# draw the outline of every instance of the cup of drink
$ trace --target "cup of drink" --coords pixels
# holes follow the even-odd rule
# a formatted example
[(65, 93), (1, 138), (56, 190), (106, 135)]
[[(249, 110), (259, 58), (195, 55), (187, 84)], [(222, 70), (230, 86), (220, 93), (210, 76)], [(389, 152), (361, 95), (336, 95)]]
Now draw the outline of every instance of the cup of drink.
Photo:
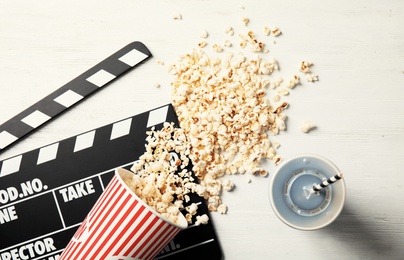
[(187, 227), (187, 222), (184, 216), (179, 212), (177, 224), (167, 219), (150, 207), (130, 189), (124, 180), (132, 177), (133, 173), (124, 169), (117, 169), (114, 176), (93, 207), (61, 255), (59, 260), (83, 259), (106, 259), (110, 260), (127, 259), (153, 259), (174, 237), (179, 232)]
[(332, 162), (320, 156), (309, 154), (303, 154), (291, 158), (281, 163), (274, 173), (270, 181), (269, 196), (272, 207), (277, 216), (285, 223), (294, 228), (302, 230), (313, 230), (322, 228), (333, 222), (338, 216), (342, 210), (345, 200), (345, 183), (339, 170)]

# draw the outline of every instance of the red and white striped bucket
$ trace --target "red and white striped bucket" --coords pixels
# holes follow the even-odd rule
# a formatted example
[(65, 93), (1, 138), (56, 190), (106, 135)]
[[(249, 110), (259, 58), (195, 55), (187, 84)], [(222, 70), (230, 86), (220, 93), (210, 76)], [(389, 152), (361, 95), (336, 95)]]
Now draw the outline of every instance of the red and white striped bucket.
[(178, 232), (187, 227), (187, 222), (184, 216), (180, 212), (178, 225), (166, 219), (142, 201), (125, 183), (122, 179), (131, 178), (132, 173), (124, 169), (117, 169), (113, 178), (93, 207), (61, 255), (59, 260), (76, 260), (95, 259), (99, 260), (106, 259), (110, 260), (127, 259), (153, 259), (175, 236)]

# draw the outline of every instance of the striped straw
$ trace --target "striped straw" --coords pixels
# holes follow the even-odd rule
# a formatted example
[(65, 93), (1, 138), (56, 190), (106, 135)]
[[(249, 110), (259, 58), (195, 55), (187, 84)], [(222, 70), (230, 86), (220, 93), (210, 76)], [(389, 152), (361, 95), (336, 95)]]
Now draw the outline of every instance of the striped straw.
[(335, 183), (336, 182), (341, 179), (342, 179), (343, 175), (342, 173), (337, 173), (339, 174), (335, 175), (319, 184), (315, 184), (313, 185), (313, 189), (315, 192), (319, 192), (321, 189), (325, 188), (331, 184)]

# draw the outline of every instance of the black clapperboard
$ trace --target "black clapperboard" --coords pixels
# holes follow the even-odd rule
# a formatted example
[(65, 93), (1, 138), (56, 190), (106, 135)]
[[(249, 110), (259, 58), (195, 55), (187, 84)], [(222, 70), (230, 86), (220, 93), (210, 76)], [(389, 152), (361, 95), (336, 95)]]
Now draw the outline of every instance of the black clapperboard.
[[(33, 259), (56, 260), (109, 182), (118, 166), (128, 168), (145, 152), (146, 132), (154, 126), (157, 130), (162, 128), (164, 122), (172, 122), (178, 127), (178, 120), (172, 105), (168, 104), (161, 107), (142, 113), (49, 145), (0, 161), (0, 260)], [(151, 56), (147, 48), (141, 42), (134, 42), (125, 47), (32, 106), (0, 126), (0, 152), (20, 139), (108, 84)], [(157, 255), (156, 259), (183, 259), (187, 258), (210, 259), (222, 259), (223, 256), (211, 218), (208, 224), (199, 226), (191, 225), (180, 233)], [(199, 207), (197, 215), (205, 214), (210, 215), (203, 198), (191, 193), (191, 203), (197, 203)]]

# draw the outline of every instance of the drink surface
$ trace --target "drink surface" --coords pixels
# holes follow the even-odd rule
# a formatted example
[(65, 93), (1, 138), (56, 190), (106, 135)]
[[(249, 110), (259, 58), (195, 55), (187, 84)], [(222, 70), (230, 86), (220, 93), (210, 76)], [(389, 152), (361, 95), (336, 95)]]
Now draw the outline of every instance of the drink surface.
[(331, 200), (332, 194), (332, 188), (328, 187), (318, 192), (314, 192), (313, 188), (313, 184), (322, 182), (326, 178), (324, 174), (314, 169), (304, 169), (293, 174), (286, 180), (284, 189), (285, 193), (284, 195), (285, 201), (290, 208), (295, 212), (300, 215), (305, 216), (313, 216), (318, 214), (325, 210), (329, 204)]

